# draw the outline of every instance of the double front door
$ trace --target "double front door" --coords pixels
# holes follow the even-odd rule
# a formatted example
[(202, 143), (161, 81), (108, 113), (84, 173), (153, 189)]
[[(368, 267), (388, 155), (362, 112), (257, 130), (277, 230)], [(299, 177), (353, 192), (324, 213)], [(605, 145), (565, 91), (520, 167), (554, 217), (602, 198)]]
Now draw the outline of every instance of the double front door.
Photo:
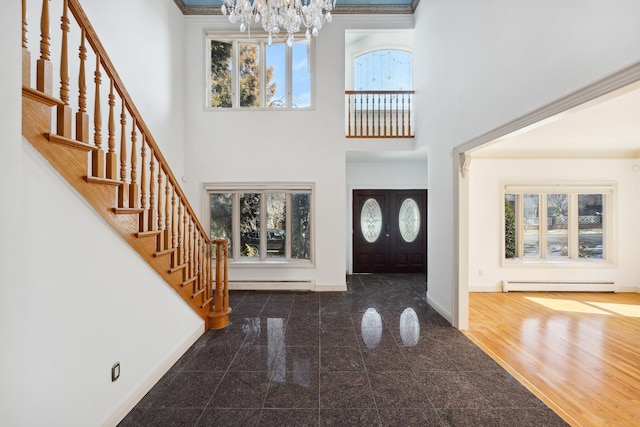
[(427, 190), (354, 190), (353, 196), (353, 273), (426, 273), (426, 220)]

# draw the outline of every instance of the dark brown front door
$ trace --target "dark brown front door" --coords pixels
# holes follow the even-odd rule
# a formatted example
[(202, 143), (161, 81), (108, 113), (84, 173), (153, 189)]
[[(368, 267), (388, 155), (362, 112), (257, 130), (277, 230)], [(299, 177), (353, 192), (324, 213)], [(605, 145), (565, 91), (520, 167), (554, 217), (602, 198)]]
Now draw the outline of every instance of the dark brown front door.
[(353, 273), (417, 273), (426, 272), (426, 220), (427, 190), (353, 190)]

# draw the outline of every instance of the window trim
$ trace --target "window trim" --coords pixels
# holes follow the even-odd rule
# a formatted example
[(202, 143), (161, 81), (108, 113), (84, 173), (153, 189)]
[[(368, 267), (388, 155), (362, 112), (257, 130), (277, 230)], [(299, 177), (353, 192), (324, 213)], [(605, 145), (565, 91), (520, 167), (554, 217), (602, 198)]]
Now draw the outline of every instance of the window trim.
[[(543, 267), (556, 266), (577, 266), (581, 267), (590, 266), (599, 267), (615, 264), (615, 249), (613, 243), (615, 230), (616, 196), (617, 192), (616, 183), (608, 183), (598, 182), (593, 184), (583, 183), (560, 183), (506, 184), (502, 185), (501, 202), (501, 266), (538, 265)], [(547, 243), (546, 221), (541, 221), (542, 214), (539, 214), (539, 223), (545, 223), (545, 233), (539, 232), (540, 257), (524, 257), (522, 253), (523, 232), (521, 217), (523, 198), (519, 196), (516, 211), (516, 230), (518, 247), (516, 252), (518, 256), (511, 258), (505, 258), (505, 229), (506, 217), (504, 203), (507, 194), (536, 194), (540, 196), (539, 207), (541, 213), (546, 213), (546, 194), (567, 194), (569, 198), (568, 218), (578, 218), (578, 195), (591, 194), (602, 194), (604, 209), (603, 235), (604, 255), (603, 259), (589, 258), (580, 258), (577, 250), (578, 244), (578, 226), (576, 221), (570, 221), (568, 227), (568, 240), (571, 245), (568, 256), (555, 258), (543, 257), (543, 247), (545, 252)]]
[[(262, 76), (266, 76), (266, 52), (268, 45), (268, 34), (263, 32), (251, 32), (250, 37), (245, 33), (231, 33), (211, 31), (205, 31), (204, 43), (205, 69), (204, 77), (205, 83), (204, 103), (205, 111), (308, 111), (315, 110), (316, 93), (315, 88), (315, 42), (312, 37), (309, 43), (310, 102), (308, 107), (293, 107), (293, 48), (288, 46), (285, 40), (274, 40), (274, 43), (282, 43), (285, 48), (285, 88), (286, 106), (279, 108), (270, 108), (265, 106), (265, 86), (260, 87), (261, 107), (239, 107), (239, 81), (235, 73), (239, 59), (239, 49), (233, 48), (234, 73), (232, 77), (232, 105), (236, 105), (229, 108), (211, 107), (210, 90), (211, 56), (211, 41), (229, 42), (235, 46), (241, 43), (259, 43), (261, 47), (259, 60), (260, 66), (260, 72)], [(301, 41), (297, 39), (294, 43)]]
[[(286, 232), (285, 257), (267, 257), (266, 247), (267, 243), (267, 228), (261, 226), (260, 253), (260, 258), (240, 256), (240, 245), (233, 245), (232, 251), (229, 255), (229, 267), (315, 267), (315, 242), (316, 238), (315, 223), (315, 184), (308, 182), (263, 182), (259, 183), (203, 183), (203, 217), (208, 225), (208, 230), (211, 230), (211, 216), (210, 193), (233, 193), (232, 222), (233, 241), (240, 242), (240, 213), (239, 198), (240, 193), (257, 193), (261, 194), (282, 192), (286, 194), (286, 201), (290, 206), (292, 193), (310, 193), (309, 209), (311, 217), (310, 255), (309, 259), (291, 259), (291, 232)], [(266, 199), (261, 197), (260, 223), (264, 225), (267, 221), (267, 210), (263, 208)], [(291, 230), (292, 225), (290, 211), (288, 209), (285, 221), (286, 230)]]

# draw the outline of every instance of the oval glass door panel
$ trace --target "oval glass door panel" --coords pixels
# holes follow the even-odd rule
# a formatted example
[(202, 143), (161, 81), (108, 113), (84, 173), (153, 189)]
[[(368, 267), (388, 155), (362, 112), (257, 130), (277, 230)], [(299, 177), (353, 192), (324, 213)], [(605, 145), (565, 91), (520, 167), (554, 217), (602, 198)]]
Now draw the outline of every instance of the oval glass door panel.
[(382, 230), (382, 212), (379, 204), (374, 198), (369, 198), (364, 204), (361, 211), (361, 219), (360, 217), (362, 235), (367, 242), (372, 243), (378, 239)]
[(402, 237), (407, 243), (413, 242), (419, 234), (420, 230), (420, 212), (418, 204), (411, 197), (402, 202), (399, 212), (399, 230)]

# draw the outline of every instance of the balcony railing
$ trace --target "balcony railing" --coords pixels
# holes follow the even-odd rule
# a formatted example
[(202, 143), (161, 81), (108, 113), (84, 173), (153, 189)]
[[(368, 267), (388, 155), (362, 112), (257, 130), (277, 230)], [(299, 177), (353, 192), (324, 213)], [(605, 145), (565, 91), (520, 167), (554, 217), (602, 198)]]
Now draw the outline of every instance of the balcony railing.
[(413, 138), (413, 123), (412, 104), (414, 91), (345, 91), (346, 125), (346, 136), (350, 138)]

